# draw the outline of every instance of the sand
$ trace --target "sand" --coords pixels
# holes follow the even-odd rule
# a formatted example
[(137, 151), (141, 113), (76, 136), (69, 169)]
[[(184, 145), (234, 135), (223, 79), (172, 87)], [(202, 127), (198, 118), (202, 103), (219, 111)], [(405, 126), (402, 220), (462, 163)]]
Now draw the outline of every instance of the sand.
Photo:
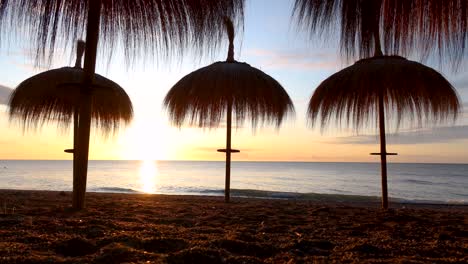
[(223, 197), (176, 196), (129, 194), (87, 193), (87, 209), (80, 212), (72, 212), (69, 208), (71, 193), (65, 192), (0, 190), (0, 263), (120, 263), (124, 262), (143, 263), (460, 263), (468, 263), (468, 206), (456, 206), (412, 205), (392, 204), (394, 208), (386, 212), (379, 209), (377, 203), (364, 203), (356, 204), (332, 202), (325, 203), (301, 201), (248, 199), (234, 198), (232, 204), (223, 204)]

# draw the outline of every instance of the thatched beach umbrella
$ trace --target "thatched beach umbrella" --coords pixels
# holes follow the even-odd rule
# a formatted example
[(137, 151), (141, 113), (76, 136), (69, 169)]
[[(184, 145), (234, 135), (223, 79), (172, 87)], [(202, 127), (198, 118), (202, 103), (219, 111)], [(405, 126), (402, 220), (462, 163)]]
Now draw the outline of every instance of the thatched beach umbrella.
[(384, 56), (380, 47), (380, 43), (378, 1), (374, 1), (377, 8), (369, 6), (368, 20), (373, 26), (369, 28), (372, 39), (371, 41), (374, 51), (374, 57), (360, 60), (353, 65), (333, 75), (321, 83), (314, 93), (309, 103), (308, 114), (313, 124), (321, 119), (321, 125), (325, 126), (333, 119), (339, 120), (344, 119), (355, 125), (357, 129), (367, 124), (370, 119), (375, 118), (379, 126), (380, 142), (380, 152), (371, 155), (381, 155), (382, 195), (382, 205), (383, 209), (388, 209), (387, 174), (387, 155), (396, 155), (396, 153), (388, 153), (386, 149), (385, 124), (386, 120), (386, 114), (394, 114), (398, 125), (405, 117), (411, 120), (436, 122), (443, 121), (450, 117), (456, 118), (460, 105), (457, 94), (451, 84), (438, 72), (422, 64), (397, 56)]
[(294, 111), (293, 105), (288, 95), (281, 85), (270, 76), (246, 63), (234, 61), (234, 30), (231, 20), (226, 20), (229, 42), (229, 48), (227, 60), (223, 62), (217, 62), (197, 70), (184, 77), (174, 85), (165, 97), (164, 104), (168, 109), (171, 119), (179, 127), (185, 122), (203, 127), (218, 127), (223, 117), (226, 117), (227, 133), (226, 148), (217, 151), (226, 153), (225, 201), (229, 203), (230, 195), (230, 172), (231, 154), (240, 151), (231, 148), (231, 137), (232, 117), (233, 113), (238, 126), (246, 119), (250, 119), (253, 127), (260, 123), (266, 122), (273, 123), (279, 127), (283, 119), (288, 113)]
[(86, 0), (69, 0), (65, 1), (49, 0), (18, 0), (12, 1), (0, 0), (0, 36), (16, 32), (29, 34), (36, 51), (36, 63), (50, 62), (58, 47), (63, 48), (72, 41), (81, 38), (85, 31), (87, 44), (85, 53), (83, 83), (79, 111), (79, 144), (77, 156), (77, 172), (82, 192), (77, 195), (72, 205), (76, 209), (83, 209), (86, 182), (91, 120), (91, 100), (90, 93), (94, 78), (98, 41), (101, 37), (101, 51), (110, 57), (115, 51), (118, 42), (122, 43), (124, 55), (130, 62), (138, 55), (148, 55), (158, 53), (159, 57), (168, 58), (174, 55), (181, 55), (184, 50), (190, 49), (199, 51), (216, 49), (221, 39), (221, 29), (218, 25), (226, 15), (242, 23), (244, 0)]
[(387, 155), (396, 155), (396, 153), (389, 153), (386, 149), (385, 124), (390, 118), (386, 119), (386, 115), (391, 115), (398, 124), (406, 118), (410, 120), (423, 121), (443, 121), (450, 117), (456, 118), (460, 105), (457, 94), (451, 84), (439, 73), (433, 69), (422, 64), (397, 56), (384, 56), (380, 55), (361, 60), (326, 79), (318, 86), (309, 102), (308, 115), (313, 124), (320, 120), (322, 127), (326, 126), (330, 121), (345, 119), (348, 124), (354, 124), (357, 129), (364, 127), (372, 119), (377, 120), (380, 136), (380, 153), (370, 153), (381, 157), (382, 193), (382, 207), (386, 209), (388, 205), (387, 178)]
[(314, 123), (320, 119), (323, 127), (332, 119), (344, 119), (360, 128), (369, 118), (378, 117), (380, 132), (381, 149), (380, 153), (382, 164), (382, 207), (387, 208), (386, 154), (385, 129), (385, 112), (396, 112), (396, 119), (399, 123), (403, 117), (411, 117), (421, 122), (423, 119), (441, 121), (451, 116), (456, 117), (459, 107), (459, 101), (451, 85), (437, 72), (421, 64), (395, 56), (384, 56), (381, 50), (380, 37), (384, 40), (383, 47), (386, 54), (419, 54), (422, 59), (434, 52), (442, 59), (446, 56), (450, 58), (450, 64), (456, 67), (465, 55), (465, 50), (468, 37), (468, 0), (449, 0), (445, 1), (433, 0), (296, 0), (293, 12), (299, 26), (313, 35), (334, 32), (339, 25), (341, 50), (346, 58), (366, 58), (332, 76), (321, 84), (312, 97), (309, 106), (309, 116)]
[[(41, 126), (46, 123), (53, 121), (64, 127), (68, 127), (73, 117), (73, 149), (64, 151), (73, 153), (73, 201), (78, 200), (75, 196), (84, 191), (79, 188), (86, 188), (86, 185), (81, 185), (77, 173), (76, 155), (78, 148), (79, 109), (81, 104), (82, 83), (84, 71), (81, 67), (82, 56), (86, 45), (82, 40), (77, 42), (77, 59), (74, 67), (64, 67), (43, 72), (28, 79), (19, 84), (11, 95), (9, 103), (11, 119), (19, 119), (26, 128)], [(104, 133), (110, 133), (118, 129), (121, 124), (128, 124), (133, 116), (132, 104), (126, 92), (116, 83), (100, 75), (95, 74), (90, 92), (91, 102), (91, 117), (95, 127), (100, 129)]]

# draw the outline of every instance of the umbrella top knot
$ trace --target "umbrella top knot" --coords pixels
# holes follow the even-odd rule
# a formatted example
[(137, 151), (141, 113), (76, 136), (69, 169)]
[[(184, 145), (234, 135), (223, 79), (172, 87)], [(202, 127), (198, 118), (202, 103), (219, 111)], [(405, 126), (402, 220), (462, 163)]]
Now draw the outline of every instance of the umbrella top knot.
[(77, 53), (76, 57), (75, 68), (82, 68), (82, 63), (81, 65), (83, 55), (84, 53), (86, 44), (85, 43), (83, 40), (78, 40), (77, 43)]
[(366, 63), (370, 63), (377, 60), (397, 60), (408, 61), (407, 59), (401, 56), (395, 55), (383, 55), (379, 56), (375, 56), (367, 58), (361, 59), (355, 62), (355, 64)]
[(236, 60), (230, 60), (226, 61), (218, 61), (213, 63), (212, 66), (214, 65), (218, 66), (221, 65), (225, 65), (226, 63), (229, 64), (235, 64), (239, 66), (243, 66), (252, 67), (251, 65), (245, 62), (240, 62)]
[(227, 33), (229, 41), (229, 46), (228, 51), (227, 62), (234, 62), (234, 37), (235, 35), (233, 23), (231, 19), (227, 17), (226, 17), (224, 21), (225, 23)]

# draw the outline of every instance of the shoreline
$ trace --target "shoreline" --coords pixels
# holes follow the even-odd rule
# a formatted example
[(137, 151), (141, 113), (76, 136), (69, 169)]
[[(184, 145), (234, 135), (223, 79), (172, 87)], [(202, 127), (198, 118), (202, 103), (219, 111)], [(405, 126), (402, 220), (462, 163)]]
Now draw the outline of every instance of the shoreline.
[[(160, 263), (311, 263), (345, 262), (352, 263), (398, 262), (427, 263), (462, 263), (467, 260), (468, 218), (468, 206), (455, 206), (390, 204), (391, 210), (381, 211), (379, 203), (319, 202), (294, 200), (234, 198), (232, 203), (224, 204), (223, 197), (172, 195), (99, 193), (87, 193), (85, 210), (78, 212), (70, 212), (71, 192), (45, 191), (0, 190), (0, 263), (44, 262), (73, 263), (153, 262)], [(6, 203), (7, 212), (2, 211)]]
[[(359, 204), (364, 206), (369, 205), (375, 205), (380, 206), (380, 197), (376, 196), (318, 193), (299, 193), (291, 192), (269, 191), (250, 189), (231, 189), (231, 197), (235, 199), (248, 199), (271, 200), (297, 201), (319, 203), (335, 203), (353, 206)], [(195, 197), (209, 197), (213, 198), (220, 197), (224, 197), (224, 190), (211, 190), (204, 193), (185, 193), (181, 194), (173, 193), (147, 193), (131, 189), (116, 188), (104, 188), (104, 191), (88, 191), (85, 193), (104, 194), (141, 195)], [(452, 207), (461, 209), (468, 208), (468, 203), (464, 202), (455, 202), (451, 203), (442, 201), (430, 200), (409, 200), (401, 198), (395, 198), (389, 197), (389, 203), (399, 208), (406, 206), (410, 206), (415, 208), (420, 207)], [(61, 192), (71, 194), (71, 191), (47, 190), (1, 189), (0, 187), (0, 192), (10, 192), (14, 191), (23, 192), (54, 192), (59, 193)], [(112, 191), (119, 189), (123, 191)]]

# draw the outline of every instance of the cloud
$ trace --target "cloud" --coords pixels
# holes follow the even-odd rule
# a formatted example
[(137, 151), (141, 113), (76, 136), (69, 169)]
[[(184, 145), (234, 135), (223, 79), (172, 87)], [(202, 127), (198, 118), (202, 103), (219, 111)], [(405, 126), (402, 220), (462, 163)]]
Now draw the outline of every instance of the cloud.
[[(459, 126), (455, 126), (439, 127), (427, 129), (403, 131), (396, 134), (387, 134), (387, 142), (391, 144), (401, 145), (412, 144), (422, 144), (445, 143), (459, 141), (468, 139), (468, 125), (463, 125)], [(341, 144), (375, 144), (379, 142), (378, 135), (360, 135), (356, 136), (337, 137), (334, 143)]]
[(334, 54), (322, 52), (317, 52), (285, 51), (277, 51), (261, 49), (248, 49), (245, 54), (258, 58), (263, 66), (267, 68), (282, 69), (311, 70), (336, 70), (342, 65), (338, 57)]
[(462, 121), (458, 124), (468, 124), (468, 102), (463, 102), (461, 106), (461, 112), (460, 110), (459, 120)]
[(452, 81), (452, 84), (456, 89), (461, 90), (468, 90), (468, 75), (463, 75), (465, 76), (456, 79)]
[[(63, 48), (61, 47), (53, 49), (55, 54), (52, 60), (50, 65), (45, 61), (40, 65), (35, 65), (36, 51), (32, 48), (22, 48), (16, 49), (7, 53), (7, 57), (9, 58), (9, 64), (19, 68), (20, 70), (30, 72), (28, 73), (34, 74), (48, 70), (54, 68), (73, 65), (76, 56), (76, 52), (69, 52), (72, 50), (69, 48)], [(45, 54), (49, 54), (50, 50), (46, 48)]]
[(0, 105), (3, 104), (7, 105), (6, 104), (8, 103), (9, 97), (12, 91), (13, 91), (12, 89), (2, 85), (0, 85)]

